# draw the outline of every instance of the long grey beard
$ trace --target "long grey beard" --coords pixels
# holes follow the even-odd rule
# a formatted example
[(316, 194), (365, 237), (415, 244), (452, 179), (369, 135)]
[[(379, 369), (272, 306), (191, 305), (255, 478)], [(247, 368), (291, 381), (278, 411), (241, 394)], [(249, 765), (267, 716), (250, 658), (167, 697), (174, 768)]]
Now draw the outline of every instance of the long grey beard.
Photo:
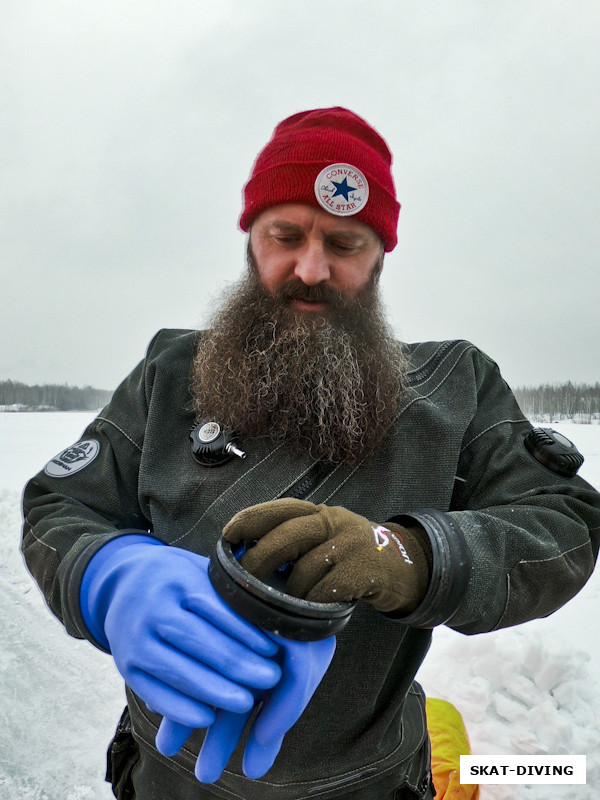
[[(242, 436), (269, 436), (275, 443), (282, 442), (307, 450), (313, 457), (336, 463), (357, 463), (378, 450), (385, 435), (393, 423), (404, 385), (406, 362), (400, 345), (394, 339), (379, 302), (376, 286), (372, 285), (356, 299), (350, 301), (327, 288), (290, 284), (274, 296), (268, 295), (252, 272), (235, 290), (215, 317), (209, 330), (201, 336), (193, 368), (191, 387), (197, 419), (215, 419)], [(328, 301), (334, 308), (325, 316), (295, 312), (289, 305), (290, 296), (307, 296)]]

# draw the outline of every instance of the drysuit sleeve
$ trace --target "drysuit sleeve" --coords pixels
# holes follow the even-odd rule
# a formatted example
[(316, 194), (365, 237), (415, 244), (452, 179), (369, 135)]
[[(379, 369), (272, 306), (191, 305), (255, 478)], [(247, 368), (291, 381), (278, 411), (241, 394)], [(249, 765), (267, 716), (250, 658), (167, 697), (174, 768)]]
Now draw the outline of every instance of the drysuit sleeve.
[(79, 588), (85, 567), (95, 553), (110, 540), (126, 533), (139, 532), (149, 534), (149, 524), (138, 502), (138, 479), (148, 407), (152, 386), (152, 376), (147, 359), (138, 365), (116, 390), (109, 404), (84, 431), (79, 441), (52, 459), (26, 486), (23, 498), (23, 525), (22, 550), (27, 567), (39, 585), (51, 610), (64, 624), (69, 634), (79, 638), (90, 638), (82, 619), (79, 604)]
[(414, 519), (426, 528), (435, 555), (431, 583), (427, 596), (414, 613), (402, 620), (406, 624), (427, 628), (444, 623), (463, 633), (472, 634), (510, 626), (551, 614), (577, 593), (592, 574), (597, 557), (600, 538), (600, 494), (580, 476), (566, 478), (552, 471), (533, 456), (525, 446), (525, 438), (532, 428), (493, 361), (475, 347), (468, 352), (472, 367), (476, 410), (463, 438), (450, 511), (425, 509), (395, 518), (402, 524)]

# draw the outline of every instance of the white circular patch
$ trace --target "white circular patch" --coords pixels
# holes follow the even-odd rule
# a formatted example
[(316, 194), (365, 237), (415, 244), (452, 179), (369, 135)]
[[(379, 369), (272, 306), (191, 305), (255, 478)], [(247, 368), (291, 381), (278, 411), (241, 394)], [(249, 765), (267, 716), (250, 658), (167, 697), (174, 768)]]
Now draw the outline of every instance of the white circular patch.
[(94, 440), (83, 440), (64, 450), (48, 462), (45, 468), (45, 473), (51, 477), (58, 478), (70, 476), (86, 467), (96, 458), (100, 451), (100, 446), (98, 441)]
[(330, 165), (322, 170), (316, 179), (314, 187), (317, 200), (324, 209), (335, 215), (342, 216), (350, 216), (358, 213), (365, 207), (369, 194), (369, 188), (367, 180), (362, 172), (349, 164), (341, 163)]

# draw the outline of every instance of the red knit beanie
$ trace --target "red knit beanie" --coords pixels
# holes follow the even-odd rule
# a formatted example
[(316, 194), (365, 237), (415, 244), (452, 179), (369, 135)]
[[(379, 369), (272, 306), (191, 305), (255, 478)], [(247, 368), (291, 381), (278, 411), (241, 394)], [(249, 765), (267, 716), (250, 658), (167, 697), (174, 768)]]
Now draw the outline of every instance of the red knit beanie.
[(397, 200), (391, 171), (392, 155), (384, 139), (364, 120), (349, 110), (339, 107), (300, 112), (282, 121), (275, 129), (271, 139), (257, 157), (249, 180), (244, 189), (244, 206), (240, 219), (241, 230), (248, 231), (254, 219), (267, 208), (286, 203), (301, 203), (322, 208), (337, 216), (352, 216), (372, 228), (383, 239), (385, 251), (391, 251), (397, 243), (397, 225), (400, 206)]

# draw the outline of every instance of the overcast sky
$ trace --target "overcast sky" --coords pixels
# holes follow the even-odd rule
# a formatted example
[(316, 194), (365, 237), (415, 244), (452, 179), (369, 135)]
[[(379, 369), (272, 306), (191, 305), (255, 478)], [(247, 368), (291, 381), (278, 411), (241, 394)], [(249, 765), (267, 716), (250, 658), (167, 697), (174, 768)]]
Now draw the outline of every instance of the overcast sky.
[(386, 138), (394, 154), (394, 174), (401, 206), (398, 248), (386, 258), (381, 287), (396, 331), (406, 341), (467, 337), (497, 361), (510, 385), (600, 381), (600, 103), (600, 4), (595, 0), (299, 0), (295, 3), (278, 0), (138, 0), (0, 0), (0, 292), (0, 381), (57, 382), (113, 389), (143, 355), (148, 341), (160, 327), (200, 327), (223, 287), (240, 277), (246, 239), (237, 227), (243, 187), (255, 157), (281, 119), (302, 109), (343, 104), (368, 119)]

